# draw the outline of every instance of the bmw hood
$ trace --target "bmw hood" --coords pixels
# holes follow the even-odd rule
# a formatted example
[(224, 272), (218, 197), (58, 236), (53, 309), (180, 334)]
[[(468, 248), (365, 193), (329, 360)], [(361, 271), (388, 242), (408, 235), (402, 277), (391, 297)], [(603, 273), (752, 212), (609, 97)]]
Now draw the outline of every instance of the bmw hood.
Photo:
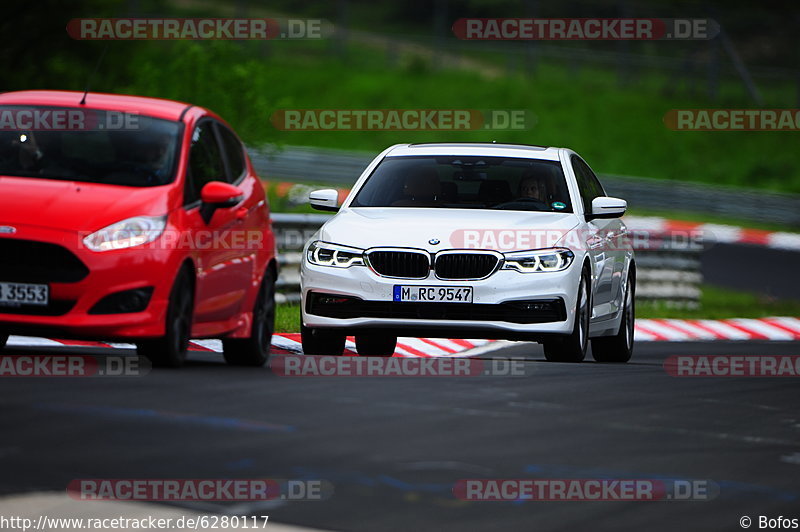
[(510, 251), (550, 247), (564, 240), (565, 235), (580, 224), (575, 214), (568, 213), (430, 208), (357, 208), (343, 210), (324, 225), (319, 234), (320, 240), (365, 249), (373, 247), (408, 247), (434, 251), (449, 249), (493, 249), (499, 251)]

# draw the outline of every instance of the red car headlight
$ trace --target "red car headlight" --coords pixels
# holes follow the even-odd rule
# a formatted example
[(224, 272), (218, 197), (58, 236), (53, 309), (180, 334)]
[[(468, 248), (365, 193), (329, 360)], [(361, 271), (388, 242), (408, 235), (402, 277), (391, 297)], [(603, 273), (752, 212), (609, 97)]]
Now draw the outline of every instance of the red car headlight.
[(167, 215), (158, 217), (140, 216), (127, 219), (108, 226), (95, 232), (83, 239), (83, 243), (89, 249), (96, 252), (123, 249), (142, 245), (154, 241), (162, 234), (166, 226)]

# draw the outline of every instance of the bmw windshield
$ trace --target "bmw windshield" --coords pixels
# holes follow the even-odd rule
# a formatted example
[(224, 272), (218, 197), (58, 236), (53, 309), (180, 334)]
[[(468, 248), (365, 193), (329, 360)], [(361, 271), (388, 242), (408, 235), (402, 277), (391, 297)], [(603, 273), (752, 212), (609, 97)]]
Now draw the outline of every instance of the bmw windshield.
[(471, 156), (401, 156), (385, 158), (376, 168), (358, 192), (350, 207), (408, 207), (513, 210), (570, 213), (572, 208), (565, 179), (560, 162), (540, 159)]
[(65, 180), (137, 187), (147, 187), (167, 184), (173, 180), (178, 156), (179, 136), (182, 127), (180, 123), (131, 113), (70, 108), (2, 106), (0, 110), (0, 176), (10, 176)]

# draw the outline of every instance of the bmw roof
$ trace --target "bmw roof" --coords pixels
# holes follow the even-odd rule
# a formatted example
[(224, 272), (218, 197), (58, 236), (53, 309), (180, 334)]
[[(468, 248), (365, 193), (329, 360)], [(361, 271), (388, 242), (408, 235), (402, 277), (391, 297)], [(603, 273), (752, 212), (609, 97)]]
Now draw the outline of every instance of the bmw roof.
[(465, 156), (486, 156), (532, 158), (550, 160), (558, 160), (560, 148), (538, 146), (518, 144), (480, 143), (460, 142), (456, 143), (435, 143), (403, 144), (392, 147), (386, 155), (387, 157), (402, 156), (440, 156), (444, 155)]

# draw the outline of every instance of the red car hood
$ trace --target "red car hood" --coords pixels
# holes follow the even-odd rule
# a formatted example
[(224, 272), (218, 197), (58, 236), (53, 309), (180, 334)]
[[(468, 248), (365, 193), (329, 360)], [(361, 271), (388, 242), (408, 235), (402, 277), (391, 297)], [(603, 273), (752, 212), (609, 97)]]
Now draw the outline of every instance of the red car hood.
[(170, 204), (169, 197), (170, 186), (140, 188), (44, 179), (0, 176), (0, 225), (26, 225), (73, 231), (95, 231), (111, 224), (131, 217), (143, 215), (163, 215), (168, 213)]

